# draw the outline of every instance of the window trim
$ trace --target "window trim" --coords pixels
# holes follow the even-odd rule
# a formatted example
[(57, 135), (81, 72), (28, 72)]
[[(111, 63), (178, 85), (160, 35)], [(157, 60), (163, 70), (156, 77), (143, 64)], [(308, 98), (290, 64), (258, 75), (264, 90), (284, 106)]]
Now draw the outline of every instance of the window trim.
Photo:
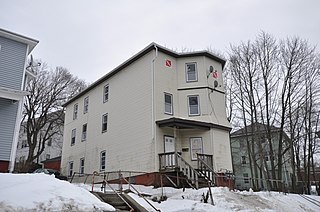
[(74, 128), (73, 130), (72, 128), (71, 135), (71, 146), (75, 145), (76, 139), (76, 128)]
[[(103, 90), (103, 103), (108, 102), (109, 96), (109, 84), (105, 84), (107, 85), (104, 85)], [(108, 88), (108, 92), (107, 93), (105, 91), (106, 86)], [(107, 94), (107, 97), (106, 99), (106, 95)]]
[[(196, 62), (188, 62), (190, 63), (186, 63), (185, 66), (186, 81), (187, 83), (190, 82), (196, 82), (198, 81), (198, 77), (197, 64)], [(188, 77), (188, 65), (190, 65), (193, 64), (195, 65), (195, 80), (190, 80)]]
[(84, 114), (88, 113), (89, 105), (89, 96), (88, 96), (84, 98), (84, 103), (83, 114)]
[[(85, 162), (85, 158), (83, 157), (81, 158), (80, 159), (79, 170), (79, 174), (82, 175), (84, 175)], [(83, 161), (83, 165), (82, 163)]]
[[(81, 141), (86, 141), (87, 139), (87, 131), (88, 133), (87, 127), (87, 123), (83, 124), (82, 126)], [(86, 130), (85, 132), (84, 130), (84, 126)]]
[[(100, 168), (99, 166), (100, 171), (105, 171), (106, 169), (106, 150), (104, 150), (100, 152)], [(103, 165), (102, 162), (102, 155), (104, 152), (104, 163)], [(102, 164), (104, 167), (102, 170)]]
[[(247, 173), (243, 173), (243, 176), (244, 184), (249, 184), (250, 182), (249, 174)], [(245, 177), (245, 175), (246, 175), (246, 176)]]
[(246, 156), (241, 156), (241, 163), (242, 165), (246, 165), (247, 163)]
[[(106, 113), (102, 115), (102, 133), (107, 132), (108, 128), (108, 113)], [(106, 115), (107, 118), (106, 123), (104, 122), (104, 118)], [(104, 129), (104, 124), (107, 124), (106, 125), (106, 129)]]
[(200, 148), (194, 149), (196, 148), (193, 148), (192, 144), (192, 140), (195, 139), (200, 139), (201, 143), (200, 152), (200, 154), (203, 154), (203, 141), (202, 137), (191, 137), (189, 138), (190, 146), (190, 156), (192, 161), (198, 160), (197, 159), (197, 157), (193, 157), (193, 155), (194, 151), (199, 149)]
[(78, 111), (79, 107), (78, 109), (78, 103), (76, 103), (75, 105), (74, 103), (73, 112), (73, 120), (76, 120), (78, 117)]
[[(200, 99), (199, 95), (189, 95), (187, 96), (188, 108), (188, 115), (191, 116), (200, 116), (201, 112), (200, 114)], [(190, 98), (192, 97), (197, 97), (198, 107), (197, 106), (198, 110), (198, 113), (196, 114), (191, 114), (190, 105)]]
[[(68, 166), (68, 177), (72, 177), (74, 168), (74, 162), (73, 161), (69, 161)], [(72, 163), (72, 168), (70, 168), (70, 166)]]
[[(164, 93), (164, 113), (169, 115), (173, 115), (173, 95), (169, 93), (165, 92)], [(166, 109), (166, 96), (170, 96), (171, 98), (171, 103), (170, 108), (171, 112), (167, 112)]]

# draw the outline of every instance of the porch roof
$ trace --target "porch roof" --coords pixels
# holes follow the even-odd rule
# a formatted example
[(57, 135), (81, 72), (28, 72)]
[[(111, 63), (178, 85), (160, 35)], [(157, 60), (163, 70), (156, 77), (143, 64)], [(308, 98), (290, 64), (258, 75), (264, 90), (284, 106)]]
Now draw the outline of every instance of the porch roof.
[(156, 123), (160, 128), (163, 127), (175, 127), (179, 129), (196, 129), (209, 130), (212, 128), (216, 128), (230, 131), (231, 129), (228, 127), (211, 123), (193, 120), (182, 119), (180, 118), (172, 117), (172, 118), (161, 120), (156, 121)]

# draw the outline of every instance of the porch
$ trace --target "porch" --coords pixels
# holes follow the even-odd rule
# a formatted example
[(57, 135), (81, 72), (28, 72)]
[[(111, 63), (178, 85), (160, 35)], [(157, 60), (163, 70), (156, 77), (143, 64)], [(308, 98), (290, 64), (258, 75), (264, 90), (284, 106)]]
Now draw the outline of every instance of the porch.
[(177, 174), (172, 178), (176, 178), (174, 180), (168, 179), (175, 187), (179, 187), (179, 184), (181, 184), (181, 181), (185, 181), (190, 187), (198, 189), (200, 187), (215, 186), (215, 178), (219, 176), (215, 172), (213, 166), (213, 156), (206, 154), (197, 154), (197, 166), (195, 167), (191, 165), (183, 158), (179, 152), (168, 152), (166, 153), (159, 153), (159, 172), (168, 174), (165, 176), (170, 176), (170, 174)]

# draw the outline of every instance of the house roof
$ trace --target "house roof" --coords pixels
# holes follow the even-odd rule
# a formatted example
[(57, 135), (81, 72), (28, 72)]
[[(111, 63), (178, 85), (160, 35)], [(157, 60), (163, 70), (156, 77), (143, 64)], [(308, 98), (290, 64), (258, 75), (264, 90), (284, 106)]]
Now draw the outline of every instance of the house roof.
[(156, 121), (156, 125), (157, 123), (159, 127), (175, 127), (181, 129), (198, 129), (209, 130), (212, 128), (216, 128), (230, 131), (231, 129), (231, 128), (224, 126), (206, 122), (191, 120), (184, 119), (173, 117), (172, 118), (161, 120)]
[[(267, 125), (266, 125), (259, 123), (256, 123), (249, 125), (246, 127), (240, 129), (232, 133), (231, 132), (231, 137), (243, 136), (246, 135), (246, 130), (248, 134), (252, 134), (254, 132), (261, 132), (259, 133), (267, 132)], [(272, 132), (273, 131), (278, 131), (281, 129), (279, 128), (274, 126), (270, 126)], [(254, 129), (255, 131), (252, 130)]]
[(176, 58), (192, 57), (197, 56), (205, 56), (210, 58), (222, 64), (222, 68), (224, 68), (226, 62), (227, 61), (207, 51), (199, 51), (183, 53), (178, 53), (157, 44), (153, 42), (146, 47), (142, 50), (111, 71), (93, 83), (87, 88), (63, 104), (64, 107), (68, 105), (86, 93), (100, 84), (128, 66), (137, 60), (151, 51), (155, 49), (158, 49), (158, 51), (162, 52)]
[(50, 162), (61, 161), (61, 156), (60, 156), (53, 158), (42, 161), (40, 162), (43, 163)]
[(27, 44), (29, 46), (28, 53), (29, 54), (39, 42), (39, 41), (22, 35), (5, 30), (1, 28), (0, 29), (0, 36), (13, 40), (23, 43)]

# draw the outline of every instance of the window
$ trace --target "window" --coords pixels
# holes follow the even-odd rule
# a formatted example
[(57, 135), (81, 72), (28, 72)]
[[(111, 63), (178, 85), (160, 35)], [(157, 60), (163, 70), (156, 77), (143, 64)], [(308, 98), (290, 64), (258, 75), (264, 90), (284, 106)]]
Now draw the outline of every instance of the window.
[(47, 146), (52, 146), (52, 139), (51, 137), (48, 141)]
[(246, 164), (246, 156), (241, 156), (241, 164)]
[(105, 163), (106, 165), (106, 151), (102, 151), (100, 154), (100, 171), (104, 171), (106, 167)]
[(82, 175), (84, 174), (84, 165), (85, 159), (83, 158), (81, 158), (80, 161), (79, 173)]
[(82, 128), (82, 134), (81, 141), (85, 141), (87, 138), (87, 124), (84, 124)]
[(108, 113), (107, 113), (103, 115), (102, 120), (102, 132), (106, 132), (107, 130), (108, 115)]
[(73, 116), (73, 120), (76, 120), (78, 115), (78, 104), (75, 104), (74, 107)]
[(197, 160), (197, 154), (199, 154), (203, 153), (203, 147), (202, 138), (200, 137), (196, 138), (190, 138), (191, 154), (191, 159), (193, 160)]
[(68, 177), (71, 177), (73, 174), (73, 161), (71, 161), (69, 162), (68, 173)]
[(76, 136), (76, 129), (73, 129), (71, 135), (71, 145), (74, 145), (75, 144)]
[(103, 102), (107, 102), (108, 101), (109, 93), (109, 85), (108, 84), (104, 86), (103, 93)]
[(197, 74), (196, 63), (187, 63), (186, 66), (186, 81), (189, 82), (194, 82), (198, 80), (197, 78)]
[(46, 154), (46, 160), (50, 159), (50, 154)]
[(246, 184), (250, 183), (249, 182), (249, 177), (248, 173), (244, 173), (243, 176), (245, 185)]
[(21, 163), (25, 161), (25, 156), (21, 156), (19, 160), (20, 164)]
[(27, 140), (22, 140), (21, 144), (21, 148), (25, 148), (28, 147)]
[(172, 105), (172, 99), (173, 99), (171, 94), (166, 93), (164, 94), (165, 104), (165, 113), (167, 114), (171, 114), (171, 115), (173, 114)]
[(193, 116), (191, 115), (200, 115), (199, 99), (199, 96), (197, 95), (193, 96), (188, 96), (188, 100), (189, 114), (189, 115)]
[(246, 144), (244, 140), (240, 140), (239, 143), (240, 141), (240, 148), (245, 148), (246, 146)]
[(89, 101), (89, 97), (86, 97), (84, 100), (84, 109), (83, 113), (86, 114), (88, 111)]

